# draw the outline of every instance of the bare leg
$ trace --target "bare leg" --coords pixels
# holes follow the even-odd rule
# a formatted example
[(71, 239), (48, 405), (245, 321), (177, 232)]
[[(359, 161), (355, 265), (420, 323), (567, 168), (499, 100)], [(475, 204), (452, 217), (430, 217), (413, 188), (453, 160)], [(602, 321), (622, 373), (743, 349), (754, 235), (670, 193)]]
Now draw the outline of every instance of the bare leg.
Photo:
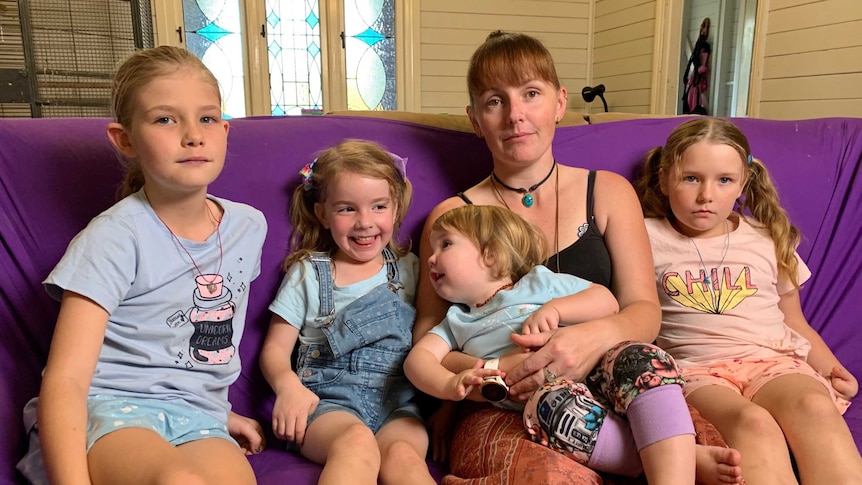
[(741, 455), (740, 463), (743, 476), (747, 485), (762, 485), (766, 484), (785, 485), (798, 483), (792, 471), (789, 453), (781, 428), (767, 410), (743, 397), (731, 389), (716, 385), (699, 388), (690, 394), (687, 399), (700, 413), (703, 417), (713, 423), (729, 445), (737, 450)]
[(436, 481), (431, 476), (425, 460), (428, 447), (428, 435), (423, 423), (413, 418), (401, 418), (392, 421), (383, 426), (376, 435), (381, 454), (380, 484), (436, 485)]
[(695, 439), (694, 435), (686, 434), (664, 439), (642, 448), (639, 453), (649, 485), (694, 483), (696, 467)]
[(340, 485), (345, 483), (371, 485), (376, 485), (380, 466), (380, 456), (376, 440), (370, 429), (357, 417), (349, 413), (341, 411), (335, 411), (323, 415), (312, 422), (308, 428), (301, 452), (304, 456), (317, 463), (324, 465), (318, 485)]
[(253, 472), (242, 450), (229, 440), (218, 438), (208, 438), (174, 446), (152, 430), (144, 428), (125, 428), (110, 433), (96, 441), (88, 453), (88, 462), (91, 479), (94, 484), (116, 484), (184, 483), (192, 485), (229, 483), (250, 485), (255, 483)]
[(696, 473), (696, 484), (705, 485), (742, 484), (741, 454), (736, 449), (716, 446), (712, 446), (696, 445), (696, 460), (697, 464)]
[(862, 476), (862, 460), (848, 427), (824, 385), (807, 375), (786, 375), (777, 378), (762, 387), (754, 397), (754, 402), (769, 410), (781, 426), (798, 465), (801, 483), (806, 484), (826, 483), (839, 485), (859, 483)]

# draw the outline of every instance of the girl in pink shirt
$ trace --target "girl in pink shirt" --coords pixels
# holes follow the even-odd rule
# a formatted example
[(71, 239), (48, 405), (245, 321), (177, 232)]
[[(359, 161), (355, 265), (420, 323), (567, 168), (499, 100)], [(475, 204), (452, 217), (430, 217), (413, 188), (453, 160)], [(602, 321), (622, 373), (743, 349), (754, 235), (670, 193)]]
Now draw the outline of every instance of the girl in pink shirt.
[(862, 477), (862, 461), (842, 414), (858, 391), (857, 379), (844, 368), (802, 314), (799, 287), (811, 274), (796, 252), (800, 236), (783, 209), (764, 165), (752, 157), (747, 139), (735, 125), (723, 119), (704, 117), (684, 122), (668, 138), (665, 146), (650, 151), (637, 187), (651, 242), (662, 313), (662, 327), (656, 343), (676, 357), (686, 380), (686, 399), (721, 432), (729, 445), (741, 451), (743, 475), (748, 485), (798, 483), (792, 467), (790, 453), (795, 457), (801, 483), (853, 483)]

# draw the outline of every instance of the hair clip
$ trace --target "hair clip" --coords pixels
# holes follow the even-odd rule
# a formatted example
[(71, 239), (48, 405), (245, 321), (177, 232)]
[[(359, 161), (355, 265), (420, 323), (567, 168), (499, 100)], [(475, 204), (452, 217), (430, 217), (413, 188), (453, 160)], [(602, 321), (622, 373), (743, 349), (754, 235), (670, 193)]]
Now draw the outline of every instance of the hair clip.
[(298, 172), (302, 178), (302, 184), (305, 191), (311, 190), (313, 183), (312, 179), (313, 173), (313, 166), (318, 161), (316, 157), (311, 163), (307, 164)]
[(401, 175), (403, 181), (407, 180), (406, 172), (406, 168), (407, 158), (403, 158), (398, 155), (391, 152), (386, 152), (392, 159), (393, 163), (395, 167)]
[(751, 164), (753, 160), (753, 156), (750, 154), (748, 154), (747, 157), (747, 164), (749, 165)]

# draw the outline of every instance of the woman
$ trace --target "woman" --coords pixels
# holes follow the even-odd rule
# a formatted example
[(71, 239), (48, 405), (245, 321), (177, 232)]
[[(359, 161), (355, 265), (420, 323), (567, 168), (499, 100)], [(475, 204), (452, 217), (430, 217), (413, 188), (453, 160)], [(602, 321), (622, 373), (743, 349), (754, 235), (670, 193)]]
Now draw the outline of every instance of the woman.
[[(650, 342), (656, 338), (660, 322), (660, 310), (654, 283), (651, 252), (639, 203), (631, 184), (620, 175), (603, 171), (596, 172), (557, 164), (551, 149), (556, 123), (565, 115), (568, 91), (560, 85), (550, 53), (539, 41), (525, 34), (493, 32), (473, 55), (467, 74), (470, 103), (466, 111), (477, 135), (485, 140), (494, 158), (490, 176), (464, 192), (440, 203), (428, 216), (420, 244), (420, 273), (414, 341), (442, 320), (449, 305), (436, 294), (430, 282), (427, 261), (432, 252), (429, 237), (432, 224), (445, 211), (465, 204), (494, 205), (508, 208), (536, 224), (546, 236), (552, 256), (546, 264), (553, 271), (569, 273), (609, 287), (619, 302), (620, 313), (545, 333), (511, 336), (516, 345), (534, 352), (505, 355), (497, 365), (507, 373), (506, 381), (513, 399), (525, 401), (543, 382), (559, 378), (589, 382), (600, 390), (620, 413), (631, 412), (636, 406), (627, 409), (630, 399), (657, 389), (621, 389), (613, 385), (607, 377), (610, 369), (627, 370), (616, 364), (629, 361), (639, 350), (638, 343), (622, 350), (617, 344), (627, 341)], [(650, 443), (639, 451), (647, 476), (659, 477), (659, 470), (651, 470), (649, 464), (668, 454), (679, 456), (679, 464), (694, 474), (694, 433), (679, 429), (679, 433)], [(456, 353), (444, 359), (444, 365), (455, 372), (475, 366), (477, 359)], [(675, 399), (676, 405), (666, 426), (692, 426), (683, 400)], [(738, 465), (738, 452), (724, 449), (727, 453), (712, 460), (713, 465)], [(443, 449), (440, 435), (435, 437), (435, 453)], [(615, 403), (612, 397), (628, 393)], [(639, 374), (631, 376), (630, 382), (636, 381)]]

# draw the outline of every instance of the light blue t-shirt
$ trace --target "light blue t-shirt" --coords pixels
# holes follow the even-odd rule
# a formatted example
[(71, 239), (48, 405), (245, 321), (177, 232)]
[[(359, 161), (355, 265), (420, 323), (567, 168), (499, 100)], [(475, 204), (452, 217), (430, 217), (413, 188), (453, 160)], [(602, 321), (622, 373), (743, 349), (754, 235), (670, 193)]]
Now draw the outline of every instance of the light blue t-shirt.
[[(240, 372), (240, 358), (237, 350), (245, 325), (249, 285), (259, 275), (262, 247), (268, 227), (262, 212), (247, 205), (209, 196), (225, 210), (219, 229), (203, 242), (174, 238), (152, 209), (142, 190), (125, 198), (95, 218), (71, 242), (64, 256), (44, 282), (47, 291), (53, 298), (60, 299), (64, 289), (92, 299), (110, 314), (104, 340), (88, 395), (110, 395), (160, 399), (187, 403), (226, 422), (229, 410), (228, 389)], [(189, 254), (204, 275), (199, 276)]]
[(457, 350), (474, 357), (484, 359), (497, 358), (516, 347), (509, 337), (513, 333), (521, 333), (523, 324), (527, 317), (552, 299), (575, 294), (588, 288), (593, 283), (572, 275), (553, 272), (543, 265), (535, 267), (518, 281), (511, 289), (499, 292), (484, 307), (472, 308), (462, 304), (454, 304), (450, 307), (444, 320), (429, 331), (444, 340), (452, 350)]
[[(319, 279), (311, 262), (306, 259), (293, 264), (288, 270), (274, 300), (269, 307), (270, 311), (284, 319), (288, 323), (300, 330), (300, 344), (322, 344), (326, 342), (326, 337), (320, 329), (309, 324), (318, 316), (320, 306)], [(383, 263), (379, 272), (370, 278), (344, 287), (333, 286), (334, 309), (337, 313), (355, 300), (363, 296), (376, 287), (388, 282), (386, 265)], [(402, 288), (398, 290), (398, 295), (406, 302), (413, 306), (418, 278), (418, 257), (411, 252), (397, 260), (400, 281)]]

